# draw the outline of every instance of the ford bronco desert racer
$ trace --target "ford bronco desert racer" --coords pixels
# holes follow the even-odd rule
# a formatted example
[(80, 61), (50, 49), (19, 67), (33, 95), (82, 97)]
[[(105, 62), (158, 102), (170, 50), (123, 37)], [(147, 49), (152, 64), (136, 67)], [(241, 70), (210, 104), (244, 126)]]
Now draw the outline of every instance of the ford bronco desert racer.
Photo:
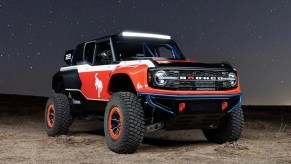
[(122, 32), (122, 33), (93, 40), (80, 44), (73, 50), (66, 51), (64, 59), (68, 66), (63, 67), (53, 76), (52, 85), (53, 93), (48, 100), (45, 111), (45, 120), (47, 135), (52, 136), (67, 134), (74, 117), (80, 114), (96, 114), (104, 120), (104, 132), (109, 149), (118, 153), (133, 153), (143, 140), (145, 132), (163, 129), (167, 130), (202, 129), (205, 136), (211, 142), (220, 143), (229, 142), (238, 140), (241, 134), (244, 122), (243, 113), (240, 105), (242, 96), (237, 72), (231, 65), (226, 62), (214, 64), (199, 63), (190, 60), (186, 60), (176, 43), (172, 40), (170, 36), (144, 33)]

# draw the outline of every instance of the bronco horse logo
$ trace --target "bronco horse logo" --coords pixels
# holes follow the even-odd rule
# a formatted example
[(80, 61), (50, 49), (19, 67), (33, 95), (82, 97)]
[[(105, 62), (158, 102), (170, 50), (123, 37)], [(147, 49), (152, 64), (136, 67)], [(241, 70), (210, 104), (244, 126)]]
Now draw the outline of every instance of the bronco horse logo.
[(98, 79), (97, 75), (99, 74), (97, 72), (95, 75), (95, 85), (96, 89), (98, 92), (98, 97), (99, 99), (103, 86), (102, 81)]

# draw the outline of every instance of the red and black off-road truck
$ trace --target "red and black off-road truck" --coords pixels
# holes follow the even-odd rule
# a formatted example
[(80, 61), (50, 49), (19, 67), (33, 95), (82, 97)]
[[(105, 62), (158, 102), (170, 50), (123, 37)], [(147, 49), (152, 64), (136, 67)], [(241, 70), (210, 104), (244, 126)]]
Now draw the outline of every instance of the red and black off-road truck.
[(237, 71), (227, 62), (213, 64), (196, 62), (186, 59), (176, 44), (170, 36), (145, 33), (123, 32), (119, 34), (104, 37), (79, 44), (75, 49), (67, 51), (64, 58), (67, 66), (63, 67), (53, 76), (52, 85), (53, 93), (48, 100), (45, 111), (45, 122), (47, 134), (53, 136), (67, 134), (74, 118), (81, 114), (94, 114), (104, 119), (104, 132), (109, 149), (117, 153), (133, 153), (142, 142), (145, 132), (155, 131), (160, 129), (171, 130), (201, 129), (208, 140), (215, 143), (229, 142), (238, 140), (241, 134), (244, 122), (243, 112), (240, 106), (242, 95)]

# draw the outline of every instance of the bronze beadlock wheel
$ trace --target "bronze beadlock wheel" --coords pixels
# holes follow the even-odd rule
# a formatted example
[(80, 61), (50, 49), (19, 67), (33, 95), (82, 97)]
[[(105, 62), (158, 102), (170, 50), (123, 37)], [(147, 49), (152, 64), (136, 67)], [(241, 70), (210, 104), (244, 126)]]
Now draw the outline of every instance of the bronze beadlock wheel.
[(55, 121), (55, 109), (53, 104), (51, 104), (48, 106), (47, 113), (47, 124), (49, 128), (53, 128)]
[(119, 108), (117, 107), (115, 107), (111, 109), (109, 116), (108, 126), (110, 134), (111, 137), (116, 140), (121, 136), (122, 130), (122, 114)]

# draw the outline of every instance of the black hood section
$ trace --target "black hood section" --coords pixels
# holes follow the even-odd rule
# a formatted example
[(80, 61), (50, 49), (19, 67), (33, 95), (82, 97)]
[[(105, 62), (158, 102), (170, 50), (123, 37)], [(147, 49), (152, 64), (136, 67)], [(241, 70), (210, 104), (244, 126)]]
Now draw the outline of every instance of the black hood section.
[(180, 67), (178, 68), (183, 68), (187, 69), (187, 68), (204, 69), (218, 69), (229, 70), (233, 70), (233, 68), (230, 64), (226, 62), (220, 63), (204, 63), (186, 62), (160, 62), (154, 61), (156, 67), (171, 68)]

